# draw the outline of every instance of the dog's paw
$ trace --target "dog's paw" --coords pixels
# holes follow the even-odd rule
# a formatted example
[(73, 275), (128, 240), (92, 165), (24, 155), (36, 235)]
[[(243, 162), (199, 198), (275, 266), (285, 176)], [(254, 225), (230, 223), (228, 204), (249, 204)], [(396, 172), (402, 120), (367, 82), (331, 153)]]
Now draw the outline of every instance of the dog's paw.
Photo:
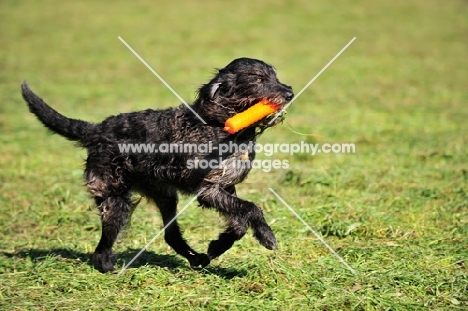
[(273, 232), (272, 231), (269, 226), (265, 226), (267, 227), (257, 228), (254, 232), (254, 236), (259, 242), (262, 245), (266, 248), (270, 250), (274, 250), (278, 248), (278, 245), (275, 237)]
[(92, 258), (94, 267), (98, 270), (103, 273), (107, 272), (114, 271), (113, 258), (114, 260), (112, 253), (110, 252), (105, 252), (99, 253), (95, 252)]
[(190, 266), (193, 268), (201, 267), (202, 268), (206, 266), (210, 263), (210, 259), (208, 255), (204, 254), (194, 254), (188, 258)]

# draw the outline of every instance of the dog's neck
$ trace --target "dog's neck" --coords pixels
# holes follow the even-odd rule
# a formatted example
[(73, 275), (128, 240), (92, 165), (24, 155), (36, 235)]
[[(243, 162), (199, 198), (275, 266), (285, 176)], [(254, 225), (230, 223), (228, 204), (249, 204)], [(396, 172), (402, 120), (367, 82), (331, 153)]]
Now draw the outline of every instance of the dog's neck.
[(192, 105), (192, 109), (207, 123), (215, 125), (224, 125), (225, 121), (230, 117), (236, 113), (227, 109), (220, 109), (219, 105), (215, 103), (208, 103), (203, 100), (199, 99)]

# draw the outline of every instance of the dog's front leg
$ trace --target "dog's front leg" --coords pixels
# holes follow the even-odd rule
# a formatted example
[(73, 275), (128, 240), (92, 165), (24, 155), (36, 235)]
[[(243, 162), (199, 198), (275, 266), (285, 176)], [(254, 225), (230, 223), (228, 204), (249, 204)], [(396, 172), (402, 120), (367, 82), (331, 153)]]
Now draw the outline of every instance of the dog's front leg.
[(248, 227), (252, 228), (254, 237), (267, 249), (277, 249), (277, 244), (276, 239), (271, 229), (266, 222), (259, 207), (253, 203), (236, 197), (235, 190), (229, 192), (215, 184), (207, 186), (206, 184), (204, 189), (200, 194), (198, 198), (199, 203), (204, 206), (216, 208), (221, 214), (228, 218), (229, 222), (228, 228), (221, 234), (218, 239), (211, 242), (208, 249), (208, 255), (211, 259), (219, 256), (231, 247), (236, 240), (238, 240), (244, 236)]

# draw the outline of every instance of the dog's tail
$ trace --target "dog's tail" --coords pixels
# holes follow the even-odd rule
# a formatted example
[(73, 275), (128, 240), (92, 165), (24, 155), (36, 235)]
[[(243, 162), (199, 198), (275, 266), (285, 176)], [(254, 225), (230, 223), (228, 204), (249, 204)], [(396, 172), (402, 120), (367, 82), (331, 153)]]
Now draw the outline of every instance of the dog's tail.
[(46, 103), (31, 90), (25, 81), (22, 82), (22, 95), (25, 101), (28, 103), (29, 109), (45, 126), (54, 132), (63, 136), (70, 140), (74, 141), (83, 142), (86, 133), (92, 124), (81, 120), (71, 119), (64, 116), (59, 113), (46, 104)]

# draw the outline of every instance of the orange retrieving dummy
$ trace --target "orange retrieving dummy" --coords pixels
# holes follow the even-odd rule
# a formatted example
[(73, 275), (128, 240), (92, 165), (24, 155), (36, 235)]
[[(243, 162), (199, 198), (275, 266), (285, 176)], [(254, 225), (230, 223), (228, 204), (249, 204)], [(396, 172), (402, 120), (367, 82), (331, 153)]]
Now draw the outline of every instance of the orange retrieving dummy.
[(279, 110), (280, 106), (272, 103), (270, 103), (266, 100), (263, 100), (244, 111), (235, 115), (227, 120), (224, 128), (228, 133), (233, 134), (251, 125), (278, 110)]

